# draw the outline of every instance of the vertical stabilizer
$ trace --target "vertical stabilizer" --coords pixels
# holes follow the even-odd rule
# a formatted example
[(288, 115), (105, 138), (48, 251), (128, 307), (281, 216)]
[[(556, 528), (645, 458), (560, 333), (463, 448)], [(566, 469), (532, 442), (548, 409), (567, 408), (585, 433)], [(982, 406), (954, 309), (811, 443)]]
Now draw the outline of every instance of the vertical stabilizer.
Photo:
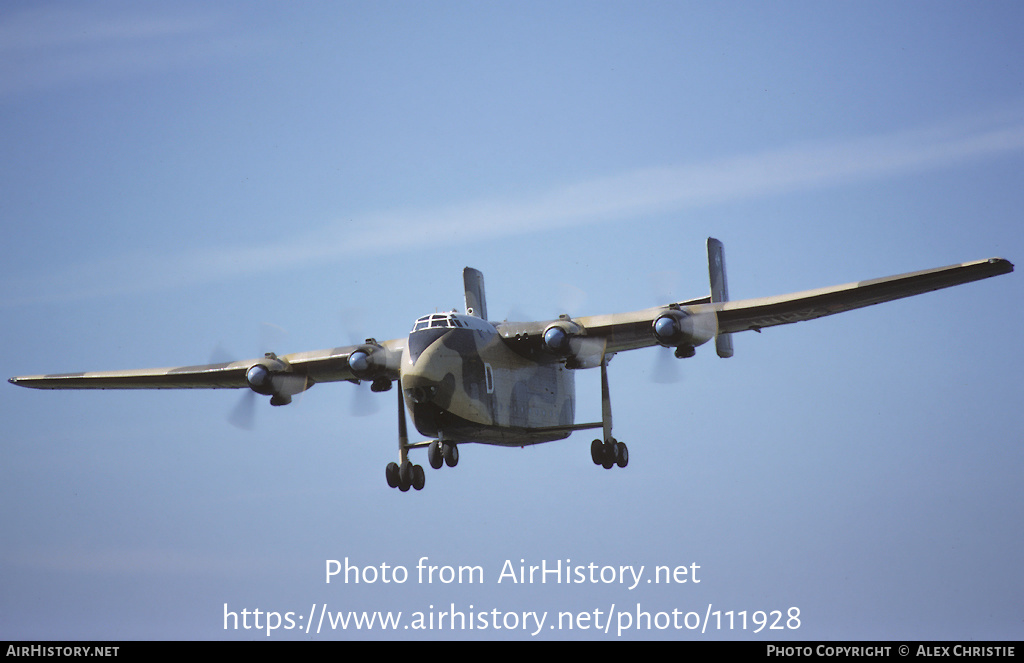
[(465, 303), (467, 315), (471, 315), (487, 321), (487, 313), (483, 275), (480, 271), (470, 267), (466, 267), (463, 272), (465, 293)]
[[(711, 288), (711, 299), (712, 303), (721, 302), (729, 301), (724, 255), (724, 246), (721, 241), (714, 238), (708, 238), (707, 243), (710, 284)], [(726, 333), (717, 335), (715, 342), (717, 353), (721, 358), (733, 357), (733, 347), (731, 334)]]

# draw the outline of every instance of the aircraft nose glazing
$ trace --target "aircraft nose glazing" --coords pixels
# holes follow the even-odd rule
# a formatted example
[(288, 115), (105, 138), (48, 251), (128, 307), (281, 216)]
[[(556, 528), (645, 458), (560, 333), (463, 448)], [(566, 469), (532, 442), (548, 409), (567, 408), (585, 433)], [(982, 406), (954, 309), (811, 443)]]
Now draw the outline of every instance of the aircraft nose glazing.
[(434, 329), (423, 329), (410, 334), (408, 344), (408, 350), (410, 358), (415, 364), (422, 353), (436, 341), (451, 330), (443, 328), (436, 328)]

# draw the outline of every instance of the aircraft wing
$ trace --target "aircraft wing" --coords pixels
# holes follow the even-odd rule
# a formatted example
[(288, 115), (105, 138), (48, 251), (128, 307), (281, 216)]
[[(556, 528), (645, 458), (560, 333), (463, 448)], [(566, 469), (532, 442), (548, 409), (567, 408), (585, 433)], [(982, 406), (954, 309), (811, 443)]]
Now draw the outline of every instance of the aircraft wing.
[[(501, 323), (497, 326), (505, 341), (525, 354), (555, 350), (544, 340), (553, 327), (558, 327), (568, 340), (561, 346), (564, 355), (573, 366), (582, 368), (600, 365), (601, 356), (610, 356), (617, 352), (661, 344), (675, 347), (700, 345), (718, 335), (804, 321), (1012, 272), (1014, 265), (1001, 257), (778, 296), (734, 301), (712, 301), (713, 297), (676, 303), (628, 313), (572, 318), (530, 323)], [(655, 327), (667, 318), (661, 339), (655, 334)], [(555, 331), (551, 339), (558, 341), (563, 336)]]
[(1014, 265), (1001, 257), (982, 260), (837, 286), (778, 296), (712, 304), (717, 313), (719, 333), (744, 331), (808, 320), (941, 289), (1012, 272)]
[[(269, 396), (279, 392), (285, 395), (297, 393), (318, 382), (367, 380), (382, 377), (393, 380), (397, 378), (400, 358), (405, 339), (394, 340), (379, 344), (369, 338), (365, 344), (277, 356), (270, 352), (262, 358), (224, 363), (151, 369), (51, 374), (13, 377), (8, 382), (19, 386), (42, 389), (173, 389), (196, 388), (262, 388)], [(254, 385), (253, 380), (261, 381)]]
[[(803, 321), (1012, 272), (1013, 264), (1002, 258), (983, 260), (785, 295), (736, 301), (716, 301), (716, 295), (633, 312), (525, 323), (503, 322), (495, 326), (507, 344), (525, 356), (557, 355), (573, 368), (598, 367), (604, 358), (622, 351), (657, 345), (691, 349), (719, 335)], [(364, 344), (280, 356), (269, 354), (259, 359), (226, 363), (153, 369), (36, 375), (10, 378), (12, 385), (44, 389), (252, 388), (256, 392), (285, 398), (318, 382), (398, 379), (400, 372), (400, 360), (406, 339), (397, 339), (380, 344), (369, 338)]]
[(205, 365), (113, 371), (62, 373), (12, 377), (9, 382), (18, 386), (42, 389), (159, 389), (182, 388), (239, 388), (248, 386), (245, 377), (246, 371), (258, 361), (252, 359), (252, 363), (236, 362)]

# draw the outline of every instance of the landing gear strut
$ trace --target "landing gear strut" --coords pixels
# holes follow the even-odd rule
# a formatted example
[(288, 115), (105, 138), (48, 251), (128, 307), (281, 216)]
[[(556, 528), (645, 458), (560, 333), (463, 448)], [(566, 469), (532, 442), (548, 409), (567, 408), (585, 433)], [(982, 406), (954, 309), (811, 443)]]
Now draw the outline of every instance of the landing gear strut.
[(408, 448), (409, 450), (407, 427), (405, 415), (404, 398), (402, 389), (398, 387), (398, 418), (400, 463), (392, 462), (386, 466), (386, 479), (389, 486), (406, 492), (411, 488), (422, 490), (425, 484), (425, 474), (422, 466), (411, 463), (408, 458)]
[(602, 356), (601, 369), (602, 415), (602, 424), (604, 440), (594, 439), (591, 446), (591, 456), (594, 463), (602, 466), (606, 469), (610, 469), (616, 465), (621, 468), (625, 468), (628, 463), (628, 449), (625, 443), (617, 441), (612, 435), (612, 420), (607, 371), (607, 359)]
[(414, 464), (407, 458), (409, 449), (427, 446), (428, 460), (432, 468), (439, 469), (444, 465), (454, 467), (458, 464), (459, 454), (457, 445), (448, 441), (438, 440), (410, 445), (408, 439), (403, 390), (398, 387), (398, 421), (400, 461), (389, 463), (386, 468), (386, 479), (389, 486), (406, 492), (411, 488), (422, 490), (425, 484), (425, 474), (422, 466)]

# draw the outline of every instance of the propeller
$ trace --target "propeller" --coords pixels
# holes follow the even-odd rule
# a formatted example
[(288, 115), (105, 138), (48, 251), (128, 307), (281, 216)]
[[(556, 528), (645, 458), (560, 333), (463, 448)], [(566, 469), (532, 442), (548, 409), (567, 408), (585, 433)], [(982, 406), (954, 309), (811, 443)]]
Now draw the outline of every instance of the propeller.
[[(257, 395), (256, 387), (269, 394), (275, 392), (289, 394), (297, 394), (304, 390), (306, 380), (304, 376), (273, 373), (260, 364), (255, 364), (246, 374), (251, 387), (245, 390), (227, 416), (228, 422), (239, 429), (250, 431), (256, 428)], [(260, 323), (259, 340), (260, 354), (266, 357), (271, 347), (280, 347), (287, 336), (287, 331), (281, 327), (267, 322)], [(239, 360), (226, 349), (219, 341), (211, 354), (210, 363), (230, 363)]]
[(578, 363), (583, 367), (596, 367), (601, 365), (601, 361), (605, 358), (606, 340), (602, 338), (582, 336), (573, 338), (570, 341), (573, 355)]
[(574, 285), (566, 283), (561, 283), (558, 285), (559, 299), (558, 303), (560, 308), (559, 313), (566, 313), (572, 316), (581, 316), (588, 297), (586, 291)]
[[(373, 380), (360, 380), (354, 383), (352, 394), (349, 403), (349, 411), (352, 416), (361, 417), (369, 416), (377, 413), (380, 408), (379, 400), (373, 396), (370, 386)], [(339, 313), (345, 330), (349, 345), (361, 345), (365, 339), (359, 336), (356, 329), (365, 329), (363, 322), (365, 315), (365, 309), (359, 308), (346, 308)], [(349, 360), (350, 366), (357, 370), (365, 370), (369, 365), (369, 360), (365, 353), (357, 350), (350, 355)]]
[(673, 349), (665, 346), (658, 346), (654, 359), (654, 363), (650, 375), (652, 381), (658, 384), (674, 384), (680, 382), (682, 378), (682, 373), (678, 361), (673, 355)]
[(354, 386), (354, 391), (350, 403), (350, 413), (352, 416), (361, 417), (369, 416), (377, 413), (380, 408), (378, 401), (370, 390), (369, 385), (365, 385), (361, 382)]
[[(240, 429), (251, 431), (255, 428), (255, 415), (256, 393), (247, 388), (235, 405), (228, 413), (227, 419), (230, 424)], [(226, 349), (222, 342), (218, 342), (211, 353), (209, 359), (209, 364), (229, 364), (239, 359)]]
[[(560, 282), (551, 286), (557, 290), (557, 299), (553, 309), (545, 305), (544, 309), (548, 312), (543, 315), (549, 315), (556, 318), (560, 315), (567, 314), (573, 317), (583, 315), (588, 296), (585, 290), (569, 283)], [(534, 314), (529, 306), (525, 308), (514, 305), (508, 309), (504, 321), (521, 322), (543, 319)], [(540, 308), (534, 302), (534, 309)]]
[[(649, 374), (652, 381), (658, 384), (676, 384), (682, 379), (682, 373), (677, 359), (673, 354), (672, 348), (659, 345), (653, 357), (653, 365)], [(661, 306), (673, 302), (676, 289), (679, 279), (679, 273), (674, 270), (661, 270), (650, 273), (649, 278), (652, 289), (656, 297), (656, 305)]]
[(245, 392), (232, 410), (228, 417), (228, 422), (240, 429), (249, 431), (254, 430), (255, 426), (256, 404), (256, 393), (250, 389), (246, 389)]
[[(694, 357), (696, 347), (716, 338), (718, 331), (718, 321), (717, 314), (711, 311), (697, 312), (687, 307), (681, 307), (674, 303), (670, 292), (662, 301), (661, 306), (669, 305), (655, 316), (651, 331), (657, 343), (667, 349), (673, 349), (675, 358)], [(664, 383), (679, 380), (678, 371), (666, 351), (660, 351), (656, 358), (658, 362), (651, 374), (653, 381)], [(667, 272), (659, 272), (652, 275), (652, 279), (663, 285), (667, 283), (671, 273)]]

